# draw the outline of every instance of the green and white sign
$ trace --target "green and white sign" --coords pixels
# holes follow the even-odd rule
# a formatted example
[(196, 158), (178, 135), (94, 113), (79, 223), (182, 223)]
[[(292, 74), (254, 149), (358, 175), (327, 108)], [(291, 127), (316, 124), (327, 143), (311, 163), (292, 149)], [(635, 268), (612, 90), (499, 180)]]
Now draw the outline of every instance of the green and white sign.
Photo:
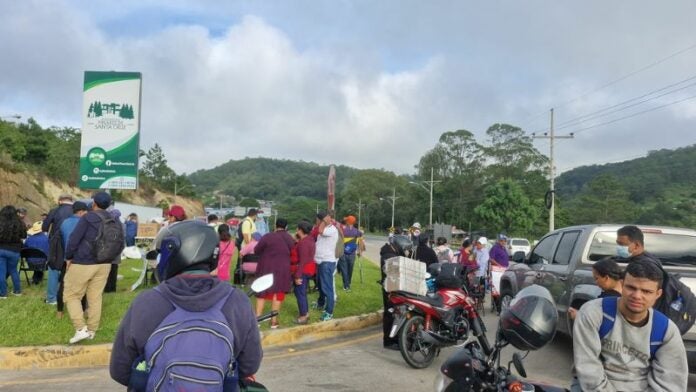
[(86, 71), (84, 76), (80, 162), (79, 187), (83, 189), (136, 189), (138, 182), (139, 133), (140, 126), (141, 72), (104, 72)]

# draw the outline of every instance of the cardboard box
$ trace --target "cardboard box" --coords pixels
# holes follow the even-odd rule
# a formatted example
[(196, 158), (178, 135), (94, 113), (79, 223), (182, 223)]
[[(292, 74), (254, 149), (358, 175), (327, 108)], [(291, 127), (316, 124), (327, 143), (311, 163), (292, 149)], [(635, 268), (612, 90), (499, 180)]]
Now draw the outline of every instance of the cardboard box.
[(155, 238), (160, 228), (160, 224), (156, 223), (139, 223), (137, 229), (136, 238), (153, 239)]
[(396, 291), (404, 291), (420, 295), (426, 295), (427, 291), (427, 286), (425, 281), (426, 269), (425, 263), (404, 257), (394, 257), (385, 261), (385, 272), (386, 276), (385, 283), (385, 291), (389, 292)]

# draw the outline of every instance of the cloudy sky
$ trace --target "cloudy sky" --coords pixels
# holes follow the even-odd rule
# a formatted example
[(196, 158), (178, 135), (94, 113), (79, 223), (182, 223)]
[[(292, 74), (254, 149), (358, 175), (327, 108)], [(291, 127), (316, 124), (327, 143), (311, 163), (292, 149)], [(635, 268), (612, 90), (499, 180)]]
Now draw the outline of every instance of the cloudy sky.
[[(381, 168), (409, 174), (424, 152), (434, 146), (441, 132), (467, 128), (484, 141), (486, 128), (497, 121), (517, 125), (529, 132), (548, 130), (548, 110), (555, 106), (558, 134), (577, 132), (576, 139), (560, 141), (557, 146), (557, 166), (560, 172), (578, 165), (619, 161), (644, 155), (651, 150), (696, 144), (696, 97), (696, 2), (692, 1), (425, 1), (417, 0), (367, 1), (318, 0), (236, 1), (129, 0), (119, 1), (0, 0), (0, 116), (16, 113), (37, 119), (42, 126), (79, 126), (84, 70), (140, 71), (143, 75), (142, 130), (141, 149), (160, 143), (172, 167), (179, 172), (209, 168), (232, 159), (261, 156), (350, 165), (359, 168)], [(548, 152), (548, 140), (535, 142), (540, 151)]]

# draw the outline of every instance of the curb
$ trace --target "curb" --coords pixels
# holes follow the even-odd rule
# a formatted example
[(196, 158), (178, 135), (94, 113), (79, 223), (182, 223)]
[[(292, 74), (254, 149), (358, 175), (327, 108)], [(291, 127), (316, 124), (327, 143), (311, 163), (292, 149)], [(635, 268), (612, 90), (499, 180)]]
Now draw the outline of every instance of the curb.
[[(95, 345), (75, 346), (56, 345), (40, 347), (22, 347), (0, 348), (0, 370), (56, 369), (105, 366), (109, 364), (112, 348), (112, 343)], [(330, 321), (283, 329), (262, 332), (262, 347), (282, 346), (315, 341), (338, 336), (350, 331), (354, 331), (378, 324), (382, 318), (382, 311), (343, 318)]]

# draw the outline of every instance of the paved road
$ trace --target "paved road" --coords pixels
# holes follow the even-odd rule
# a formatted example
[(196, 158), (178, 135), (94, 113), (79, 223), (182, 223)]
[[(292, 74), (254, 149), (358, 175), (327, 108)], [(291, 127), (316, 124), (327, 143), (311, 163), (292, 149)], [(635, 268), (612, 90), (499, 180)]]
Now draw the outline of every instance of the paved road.
[[(282, 348), (272, 348), (267, 350), (258, 378), (272, 391), (339, 391), (344, 392), (377, 390), (381, 392), (402, 391), (432, 391), (434, 378), (440, 365), (453, 349), (446, 349), (429, 369), (415, 370), (408, 367), (398, 352), (381, 349), (381, 330), (377, 326), (337, 339), (326, 340), (319, 343)], [(124, 391), (123, 387), (111, 381), (105, 368), (80, 369), (15, 371), (0, 371), (0, 391), (30, 391), (73, 392), (81, 390), (98, 391)], [(570, 376), (571, 358), (571, 340), (560, 335), (556, 340), (540, 351), (531, 352), (524, 362), (530, 378), (559, 385), (567, 385)], [(495, 327), (496, 317), (489, 314), (484, 317), (490, 332)], [(691, 390), (696, 391), (696, 376), (690, 377)], [(505, 352), (509, 357), (514, 350), (506, 348)]]

